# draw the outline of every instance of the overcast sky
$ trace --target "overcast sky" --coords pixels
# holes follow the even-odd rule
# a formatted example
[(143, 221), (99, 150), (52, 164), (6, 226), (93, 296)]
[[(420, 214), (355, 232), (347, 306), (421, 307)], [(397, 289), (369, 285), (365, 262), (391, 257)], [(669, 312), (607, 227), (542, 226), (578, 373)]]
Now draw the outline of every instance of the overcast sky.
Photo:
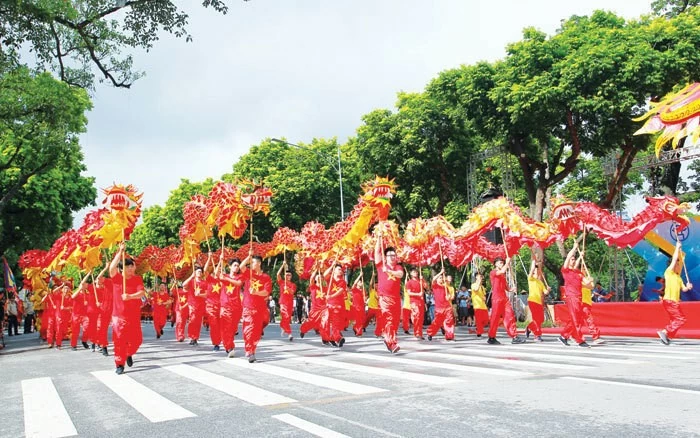
[[(309, 142), (315, 137), (336, 137), (343, 143), (360, 125), (362, 116), (377, 108), (393, 108), (398, 91), (418, 92), (441, 71), (476, 62), (504, 58), (506, 44), (520, 40), (523, 27), (533, 26), (552, 35), (562, 20), (574, 14), (587, 16), (595, 9), (607, 9), (631, 19), (649, 11), (651, 0), (508, 0), (496, 1), (466, 0), (270, 0), (229, 0), (230, 12), (224, 16), (198, 6), (202, 1), (180, 1), (190, 14), (191, 43), (164, 35), (150, 53), (136, 56), (135, 66), (147, 74), (128, 90), (99, 85), (94, 96), (94, 108), (89, 115), (88, 133), (81, 138), (89, 175), (95, 177), (98, 189), (117, 183), (134, 184), (144, 193), (144, 207), (164, 203), (183, 177), (197, 182), (229, 172), (237, 159), (265, 137), (285, 137), (292, 142)], [(82, 222), (83, 212), (76, 217), (76, 226)]]

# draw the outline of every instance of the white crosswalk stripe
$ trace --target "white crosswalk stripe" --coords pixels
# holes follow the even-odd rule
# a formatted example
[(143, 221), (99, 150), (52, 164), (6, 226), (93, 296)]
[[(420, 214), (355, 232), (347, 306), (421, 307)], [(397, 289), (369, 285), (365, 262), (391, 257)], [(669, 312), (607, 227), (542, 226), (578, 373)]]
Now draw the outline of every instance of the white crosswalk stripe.
[(382, 392), (387, 390), (370, 386), (309, 373), (287, 368), (279, 367), (262, 363), (255, 363), (251, 364), (243, 360), (231, 360), (223, 362), (227, 365), (249, 369), (255, 372), (260, 372), (297, 381), (311, 385), (323, 387), (351, 394), (370, 394)]
[(558, 363), (552, 362), (523, 360), (505, 354), (499, 357), (483, 357), (475, 355), (467, 355), (447, 353), (425, 352), (421, 351), (416, 354), (422, 357), (431, 357), (436, 359), (453, 360), (464, 362), (477, 363), (488, 365), (498, 365), (508, 367), (526, 368), (530, 370), (547, 369), (566, 370), (570, 371), (575, 370), (588, 370), (594, 367), (587, 365), (579, 365)]
[(225, 393), (242, 400), (258, 406), (265, 406), (296, 402), (296, 400), (291, 398), (274, 393), (252, 385), (222, 376), (188, 365), (183, 364), (165, 367), (167, 370), (200, 383), (209, 387)]
[[(467, 373), (473, 373), (513, 377), (523, 377), (531, 375), (531, 373), (513, 370), (511, 370), (462, 365), (440, 362), (436, 362), (412, 359), (401, 357), (391, 357), (391, 362), (393, 362), (430, 368), (447, 369)], [(376, 361), (382, 361), (387, 360), (383, 357), (378, 355), (367, 354), (363, 354), (358, 357)]]
[(572, 347), (567, 348), (563, 346), (558, 350), (567, 354), (555, 354), (544, 352), (538, 353), (536, 348), (531, 348), (524, 349), (512, 346), (504, 347), (472, 348), (471, 346), (461, 350), (466, 354), (493, 356), (501, 357), (505, 355), (550, 360), (567, 360), (579, 363), (588, 363), (593, 364), (597, 363), (620, 364), (637, 364), (641, 362), (625, 359), (617, 359), (587, 356), (580, 354), (568, 354)]
[(313, 435), (324, 438), (349, 438), (348, 436), (310, 422), (289, 414), (280, 414), (272, 416), (274, 418), (303, 430)]
[(25, 437), (36, 437), (57, 438), (77, 435), (77, 431), (50, 377), (36, 378), (21, 381), (24, 408)]
[[(357, 372), (359, 374), (365, 373), (388, 377), (395, 379), (405, 380), (423, 383), (436, 384), (452, 384), (458, 382), (458, 379), (433, 375), (402, 371), (389, 368), (383, 368), (352, 363), (315, 357), (304, 357), (297, 359), (305, 362), (324, 367), (344, 369)], [(361, 358), (365, 358), (364, 354)]]
[(126, 375), (118, 375), (111, 371), (101, 371), (91, 372), (94, 376), (125, 401), (152, 422), (159, 422), (191, 417), (195, 417), (195, 414), (176, 404), (147, 387)]
[[(632, 350), (620, 351), (615, 351), (605, 346), (597, 346), (590, 349), (586, 349), (573, 345), (569, 347), (561, 345), (551, 347), (539, 345), (521, 345), (519, 346), (509, 346), (508, 350), (523, 351), (551, 352), (557, 353), (564, 352), (568, 354), (605, 356), (616, 357), (629, 357), (649, 359), (649, 358), (660, 359), (666, 358), (667, 354), (653, 353), (649, 353), (641, 351)], [(694, 358), (690, 356), (678, 356), (675, 358), (684, 360)], [(477, 346), (478, 349), (491, 349), (494, 347), (488, 346)]]

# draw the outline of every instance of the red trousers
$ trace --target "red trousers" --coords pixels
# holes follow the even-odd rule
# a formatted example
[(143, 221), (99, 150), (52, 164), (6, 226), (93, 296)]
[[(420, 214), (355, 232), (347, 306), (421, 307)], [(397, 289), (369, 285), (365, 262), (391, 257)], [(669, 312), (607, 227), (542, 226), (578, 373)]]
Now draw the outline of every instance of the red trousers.
[(264, 322), (269, 321), (269, 313), (266, 308), (244, 307), (242, 315), (243, 319), (243, 333), (244, 345), (246, 356), (254, 354), (261, 337), (264, 326)]
[(402, 306), (401, 313), (401, 322), (402, 328), (404, 332), (408, 332), (410, 327), (411, 317), (411, 310), (410, 308), (406, 308)]
[(423, 335), (423, 325), (425, 314), (425, 306), (423, 301), (413, 301), (412, 299), (411, 303), (411, 317), (413, 324), (413, 333), (415, 337), (421, 338)]
[(668, 324), (665, 329), (669, 338), (675, 337), (678, 330), (686, 323), (686, 318), (680, 308), (680, 303), (678, 302), (667, 300), (664, 299), (662, 302), (664, 309), (669, 316), (670, 320)]
[(363, 328), (366, 317), (364, 303), (359, 303), (356, 306), (354, 302), (351, 308), (351, 317), (354, 321), (353, 330), (356, 336), (361, 336), (363, 332)]
[(329, 338), (326, 340), (338, 342), (342, 337), (341, 331), (344, 329), (345, 323), (345, 310), (344, 306), (340, 306), (328, 305), (328, 316)]
[(160, 336), (161, 332), (165, 326), (167, 318), (167, 309), (163, 306), (158, 307), (153, 307), (153, 322), (154, 330), (157, 336)]
[(196, 306), (190, 305), (188, 328), (188, 337), (192, 340), (198, 340), (200, 336), (202, 325), (202, 321), (204, 316), (205, 310), (205, 306)]
[(393, 349), (397, 344), (396, 334), (399, 326), (401, 311), (401, 301), (399, 297), (387, 296), (379, 296), (379, 304), (381, 313), (382, 329), (384, 340), (389, 348), (393, 350)]
[(108, 338), (108, 329), (111, 322), (112, 316), (112, 310), (111, 306), (107, 309), (100, 309), (97, 314), (96, 337), (97, 341), (96, 344), (102, 347), (107, 347), (109, 343)]
[(510, 302), (507, 297), (492, 297), (492, 303), (488, 335), (489, 338), (495, 338), (500, 321), (503, 317), (503, 322), (507, 332), (508, 336), (512, 338), (517, 336), (517, 330), (514, 313)]
[(71, 310), (63, 310), (56, 314), (56, 345), (60, 346), (66, 335), (68, 329), (71, 323)]
[(536, 303), (528, 300), (528, 306), (530, 310), (532, 316), (532, 320), (527, 327), (535, 336), (541, 336), (542, 332), (541, 328), (544, 321), (544, 308), (542, 304)]
[(94, 344), (98, 345), (98, 336), (97, 327), (99, 314), (99, 310), (95, 310), (87, 315), (88, 321), (88, 328), (87, 333), (88, 341)]
[(600, 332), (599, 328), (595, 324), (592, 312), (592, 307), (590, 304), (582, 303), (582, 312), (593, 340), (600, 338)]
[(455, 327), (454, 314), (452, 306), (444, 308), (435, 308), (435, 317), (431, 324), (427, 330), (427, 334), (432, 337), (438, 332), (440, 328), (444, 328), (445, 332), (445, 340), (454, 340), (454, 331)]
[(128, 356), (132, 356), (137, 352), (142, 342), (142, 333), (140, 319), (124, 317), (113, 316), (112, 321), (112, 334), (114, 349), (114, 362), (117, 367), (124, 365)]
[(475, 322), (476, 330), (476, 335), (480, 335), (484, 333), (484, 328), (489, 321), (489, 315), (487, 309), (474, 309)]
[(71, 347), (76, 347), (81, 328), (82, 328), (82, 333), (81, 342), (87, 342), (88, 338), (88, 334), (89, 320), (87, 315), (79, 315), (73, 314), (71, 320), (71, 338), (70, 343)]
[(51, 311), (46, 312), (42, 312), (42, 316), (43, 322), (42, 326), (46, 331), (46, 339), (48, 344), (54, 344), (56, 341), (56, 336), (57, 332), (55, 312)]
[(581, 331), (583, 321), (585, 317), (583, 310), (583, 305), (580, 295), (575, 295), (567, 294), (566, 301), (567, 308), (570, 314), (570, 320), (568, 321), (561, 334), (563, 338), (568, 339), (572, 337), (579, 344), (584, 341)]
[(221, 305), (206, 304), (206, 313), (209, 324), (209, 332), (211, 341), (214, 346), (221, 344), (221, 328), (220, 321)]
[(374, 317), (375, 323), (375, 330), (374, 332), (375, 336), (381, 336), (383, 327), (382, 322), (381, 316), (381, 312), (379, 308), (368, 308), (368, 312), (367, 312), (365, 321), (363, 325), (364, 330), (368, 325)]
[(179, 342), (185, 339), (185, 327), (187, 323), (189, 315), (189, 306), (181, 306), (176, 309), (176, 321), (175, 326), (176, 338)]
[(238, 325), (242, 317), (243, 309), (241, 303), (230, 306), (222, 306), (220, 314), (220, 329), (222, 342), (225, 350), (229, 351), (235, 349), (235, 334), (238, 328)]
[(282, 331), (288, 335), (291, 334), (291, 322), (292, 316), (294, 312), (294, 308), (293, 301), (289, 303), (280, 303), (280, 327)]
[(322, 308), (312, 308), (306, 320), (300, 327), (300, 333), (304, 334), (312, 330), (319, 330), (322, 341), (328, 341), (330, 336), (329, 332), (328, 315), (328, 309), (324, 307)]

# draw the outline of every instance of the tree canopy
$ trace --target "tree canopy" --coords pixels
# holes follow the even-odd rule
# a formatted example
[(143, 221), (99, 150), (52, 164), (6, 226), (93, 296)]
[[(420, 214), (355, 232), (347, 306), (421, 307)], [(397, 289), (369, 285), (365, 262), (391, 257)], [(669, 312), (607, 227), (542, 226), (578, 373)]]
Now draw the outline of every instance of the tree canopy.
[(93, 203), (96, 195), (93, 178), (81, 176), (81, 172), (86, 171), (77, 135), (85, 131), (87, 120), (84, 113), (92, 106), (85, 90), (72, 87), (55, 79), (48, 72), (34, 76), (25, 68), (18, 68), (11, 71), (0, 72), (0, 177), (0, 246), (9, 254), (17, 254), (28, 248), (37, 247), (48, 247), (61, 232), (71, 227), (73, 212)]
[[(187, 30), (188, 14), (171, 0), (86, 0), (75, 1), (53, 0), (12, 0), (0, 2), (0, 60), (12, 61), (18, 64), (26, 63), (20, 56), (21, 48), (29, 48), (36, 56), (36, 68), (40, 71), (46, 69), (56, 73), (59, 78), (66, 83), (88, 89), (92, 89), (96, 80), (107, 81), (116, 87), (128, 87), (144, 73), (134, 69), (131, 49), (150, 50), (159, 38), (162, 31), (190, 41), (192, 37)], [(224, 14), (229, 10), (224, 0), (203, 0), (202, 5)], [(100, 73), (96, 79), (95, 70)]]

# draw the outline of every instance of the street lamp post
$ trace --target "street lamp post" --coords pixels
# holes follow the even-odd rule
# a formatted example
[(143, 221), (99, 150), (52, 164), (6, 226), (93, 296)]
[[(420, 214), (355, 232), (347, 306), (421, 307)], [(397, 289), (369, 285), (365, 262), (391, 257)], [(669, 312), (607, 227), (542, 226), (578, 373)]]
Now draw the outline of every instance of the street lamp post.
[(337, 145), (337, 165), (334, 159), (329, 155), (320, 152), (314, 149), (307, 147), (291, 143), (287, 141), (281, 140), (276, 138), (272, 138), (271, 141), (277, 143), (282, 143), (292, 147), (313, 152), (314, 153), (327, 161), (339, 175), (340, 202), (341, 216), (341, 221), (344, 220), (343, 184), (342, 179), (342, 175), (341, 154), (340, 147), (341, 146)]

